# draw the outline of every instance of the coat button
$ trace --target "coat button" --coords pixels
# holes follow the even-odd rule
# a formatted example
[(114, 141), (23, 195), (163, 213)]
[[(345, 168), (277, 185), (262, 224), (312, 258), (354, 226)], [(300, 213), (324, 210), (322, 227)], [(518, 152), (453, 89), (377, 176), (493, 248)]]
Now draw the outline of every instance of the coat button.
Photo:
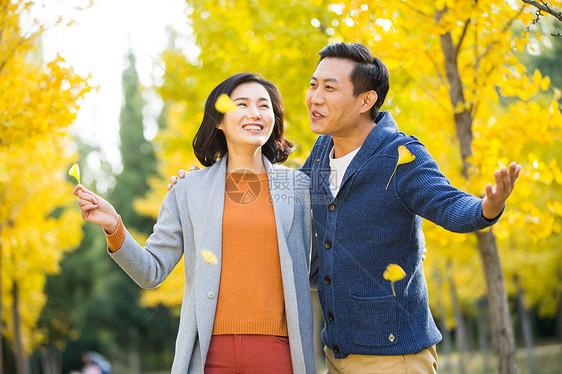
[(332, 203), (328, 205), (328, 209), (332, 212), (336, 210), (336, 204)]
[(335, 320), (334, 319), (334, 314), (332, 313), (328, 313), (327, 315), (327, 319), (331, 321)]
[(326, 249), (330, 249), (332, 247), (332, 243), (330, 241), (326, 241), (324, 244), (324, 246)]
[(209, 291), (207, 292), (207, 296), (209, 299), (213, 299), (215, 296), (215, 295), (213, 291)]
[(335, 353), (339, 353), (341, 352), (338, 346), (336, 344), (333, 348), (333, 350)]
[(331, 278), (327, 276), (324, 278), (324, 283), (327, 285), (331, 284)]

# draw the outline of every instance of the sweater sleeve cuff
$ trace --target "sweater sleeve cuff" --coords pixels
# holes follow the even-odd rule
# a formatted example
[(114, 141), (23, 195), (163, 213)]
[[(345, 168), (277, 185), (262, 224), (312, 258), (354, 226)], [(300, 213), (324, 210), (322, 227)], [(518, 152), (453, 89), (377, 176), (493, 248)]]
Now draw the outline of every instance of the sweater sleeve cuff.
[(118, 251), (122, 246), (124, 242), (125, 238), (125, 229), (120, 216), (119, 215), (119, 219), (116, 230), (113, 234), (109, 234), (104, 230), (103, 230), (106, 237), (107, 242), (110, 252), (114, 253)]
[(486, 224), (490, 226), (496, 223), (500, 218), (503, 214), (505, 210), (505, 203), (504, 206), (502, 210), (498, 215), (498, 216), (492, 219), (490, 219), (486, 218), (483, 214), (482, 207), (480, 210), (480, 214), (481, 218)]

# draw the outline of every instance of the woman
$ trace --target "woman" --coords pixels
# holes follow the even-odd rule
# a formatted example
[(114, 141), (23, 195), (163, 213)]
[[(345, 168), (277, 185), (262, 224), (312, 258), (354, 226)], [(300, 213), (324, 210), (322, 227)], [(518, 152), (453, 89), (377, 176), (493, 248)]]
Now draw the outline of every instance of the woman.
[[(292, 149), (292, 144), (283, 137), (284, 114), (279, 91), (273, 84), (253, 74), (238, 74), (223, 81), (211, 93), (206, 103), (204, 118), (193, 142), (195, 156), (208, 168), (189, 173), (164, 199), (154, 231), (144, 248), (137, 244), (124, 227), (117, 213), (109, 203), (80, 185), (74, 189), (84, 220), (103, 226), (106, 233), (110, 255), (143, 289), (157, 287), (166, 278), (183, 255), (185, 264), (185, 286), (172, 373), (229, 373), (237, 371), (249, 373), (316, 373), (314, 361), (312, 309), (310, 300), (308, 271), (312, 237), (308, 178), (298, 171), (275, 165), (286, 160)], [(215, 104), (221, 94), (228, 94), (236, 108), (223, 114), (216, 110)]]

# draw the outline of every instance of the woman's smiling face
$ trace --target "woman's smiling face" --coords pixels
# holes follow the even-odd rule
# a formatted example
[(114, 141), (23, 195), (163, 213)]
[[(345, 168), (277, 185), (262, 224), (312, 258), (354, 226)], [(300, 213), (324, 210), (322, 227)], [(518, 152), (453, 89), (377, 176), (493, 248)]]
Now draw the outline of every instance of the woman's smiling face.
[(254, 82), (249, 82), (238, 85), (232, 92), (230, 97), (237, 109), (225, 113), (222, 122), (216, 127), (222, 130), (225, 136), (229, 150), (234, 149), (231, 147), (252, 148), (260, 147), (266, 143), (270, 137), (272, 133), (275, 121), (275, 117), (269, 93), (261, 84)]

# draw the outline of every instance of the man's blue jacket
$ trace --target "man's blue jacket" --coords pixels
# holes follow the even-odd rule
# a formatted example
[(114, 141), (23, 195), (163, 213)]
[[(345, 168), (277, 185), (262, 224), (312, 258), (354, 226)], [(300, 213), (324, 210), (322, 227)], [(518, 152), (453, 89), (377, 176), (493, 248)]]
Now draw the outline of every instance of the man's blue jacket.
[[(425, 244), (422, 228), (422, 216), (450, 231), (464, 233), (483, 229), (495, 223), (499, 217), (492, 221), (483, 217), (480, 199), (452, 187), (448, 179), (440, 172), (437, 164), (420, 141), (399, 131), (395, 121), (388, 112), (381, 112), (377, 118), (376, 125), (346, 170), (341, 187), (334, 199), (329, 188), (329, 154), (333, 146), (331, 136), (320, 136), (301, 170), (311, 176), (311, 194), (314, 224), (318, 235), (318, 290), (325, 321), (322, 338), (327, 347), (333, 350), (336, 358), (342, 358), (350, 354), (379, 355), (401, 355), (419, 352), (439, 342), (441, 335), (435, 324), (428, 305), (428, 294), (421, 257)], [(384, 279), (383, 274), (388, 264), (398, 264), (406, 273), (405, 278), (394, 283), (396, 296), (393, 295), (390, 281)], [(402, 144), (415, 156), (415, 160), (397, 166), (398, 148)]]

